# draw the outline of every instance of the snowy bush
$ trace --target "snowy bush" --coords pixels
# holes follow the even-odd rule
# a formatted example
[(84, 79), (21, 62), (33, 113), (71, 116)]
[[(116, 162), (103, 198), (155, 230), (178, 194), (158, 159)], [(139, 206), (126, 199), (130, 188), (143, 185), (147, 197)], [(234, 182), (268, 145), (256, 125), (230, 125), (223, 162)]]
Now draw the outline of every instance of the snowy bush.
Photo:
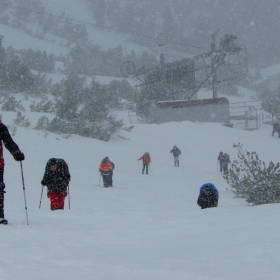
[(266, 166), (265, 162), (261, 161), (257, 153), (255, 152), (248, 152), (243, 150), (243, 145), (239, 143), (232, 145), (237, 151), (238, 160), (234, 160), (231, 167), (228, 173), (224, 175), (224, 178), (231, 187), (236, 195), (236, 197), (245, 198), (248, 203), (253, 205), (257, 205), (273, 203), (280, 203), (280, 187), (279, 183), (280, 177), (280, 167), (279, 163), (275, 164), (271, 162)]
[(22, 106), (21, 101), (15, 101), (17, 100), (13, 97), (7, 97), (3, 102), (2, 108), (0, 108), (4, 111), (11, 111), (16, 112), (16, 109), (21, 109), (19, 110), (25, 111), (25, 108)]
[(49, 125), (49, 121), (48, 117), (44, 116), (40, 117), (34, 129), (39, 130), (45, 130), (47, 129)]
[(13, 120), (15, 124), (23, 127), (28, 127), (30, 124), (29, 120), (24, 117), (26, 116), (22, 115), (22, 113), (18, 111), (17, 114), (16, 119)]
[(55, 112), (55, 105), (54, 103), (50, 101), (44, 102), (45, 101), (41, 101), (36, 103), (34, 101), (34, 103), (30, 105), (30, 110), (33, 112), (40, 112), (51, 113)]
[(279, 110), (280, 102), (280, 84), (277, 89), (273, 91), (267, 90), (264, 95), (263, 93), (262, 99), (263, 103), (262, 103), (264, 110), (265, 110), (270, 113), (276, 115), (280, 115), (280, 108)]
[(13, 126), (7, 125), (8, 128), (10, 132), (11, 136), (15, 137), (14, 136), (16, 135), (17, 127), (18, 126)]
[[(122, 120), (117, 120), (115, 115), (110, 114), (109, 109), (108, 99), (110, 99), (106, 94), (105, 87), (95, 82), (91, 84), (90, 88), (86, 89), (83, 87), (85, 80), (74, 73), (69, 73), (67, 80), (63, 80), (60, 84), (53, 88), (56, 95), (57, 103), (52, 108), (54, 107), (56, 116), (49, 124), (44, 126), (48, 131), (66, 134), (76, 134), (82, 136), (94, 138), (105, 141), (109, 141), (112, 135), (118, 131), (123, 125)], [(51, 103), (40, 103), (31, 105), (31, 110), (42, 110), (43, 104), (46, 105)]]
[(52, 120), (46, 129), (51, 132), (57, 132), (67, 134), (76, 134), (82, 136), (94, 138), (104, 141), (109, 141), (111, 136), (123, 126), (122, 121), (117, 120), (112, 116), (110, 116), (105, 118), (102, 122), (96, 121), (98, 122), (93, 122), (86, 120), (79, 119), (71, 120), (62, 119), (57, 117)]

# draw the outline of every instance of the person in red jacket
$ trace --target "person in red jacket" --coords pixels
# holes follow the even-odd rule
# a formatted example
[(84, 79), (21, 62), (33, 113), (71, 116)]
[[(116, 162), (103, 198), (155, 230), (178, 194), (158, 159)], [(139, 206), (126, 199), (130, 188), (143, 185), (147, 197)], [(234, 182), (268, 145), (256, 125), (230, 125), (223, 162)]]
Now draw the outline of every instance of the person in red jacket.
[(146, 173), (148, 176), (148, 166), (150, 165), (151, 159), (150, 154), (147, 152), (145, 152), (143, 156), (138, 159), (139, 160), (137, 161), (142, 160), (143, 164), (142, 174), (144, 174), (145, 169), (146, 167)]
[(104, 187), (112, 187), (113, 185), (113, 179), (112, 181), (113, 174), (113, 170), (115, 167), (114, 163), (110, 161), (108, 157), (105, 157), (101, 162), (99, 166), (99, 172), (101, 173), (103, 180)]
[(4, 164), (3, 151), (3, 147), (2, 143), (3, 141), (5, 147), (13, 156), (16, 161), (23, 161), (25, 158), (24, 154), (21, 152), (18, 146), (13, 140), (9, 133), (7, 126), (3, 124), (1, 120), (0, 121), (0, 224), (8, 224), (8, 221), (5, 219), (4, 214), (4, 196), (5, 190), (4, 192), (5, 187), (4, 178)]

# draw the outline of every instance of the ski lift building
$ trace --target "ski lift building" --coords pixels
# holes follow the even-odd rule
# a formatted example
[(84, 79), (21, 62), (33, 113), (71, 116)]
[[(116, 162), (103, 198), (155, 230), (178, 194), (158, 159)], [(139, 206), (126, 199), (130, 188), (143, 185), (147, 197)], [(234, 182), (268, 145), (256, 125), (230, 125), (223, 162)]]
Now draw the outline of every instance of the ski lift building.
[(226, 124), (230, 124), (230, 108), (228, 99), (224, 98), (216, 98), (212, 99), (192, 100), (160, 101), (156, 102), (150, 107), (149, 122), (154, 123), (161, 124), (159, 123), (174, 122), (188, 121), (199, 122), (214, 122)]

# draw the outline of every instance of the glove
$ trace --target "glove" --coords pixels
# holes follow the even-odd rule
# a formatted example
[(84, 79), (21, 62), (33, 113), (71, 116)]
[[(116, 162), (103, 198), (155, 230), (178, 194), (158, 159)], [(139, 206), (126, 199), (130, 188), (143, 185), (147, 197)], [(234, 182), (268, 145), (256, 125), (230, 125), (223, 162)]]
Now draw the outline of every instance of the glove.
[(5, 190), (5, 183), (4, 182), (0, 182), (0, 193), (5, 193), (4, 188)]
[(43, 186), (46, 186), (46, 184), (44, 180), (42, 180), (41, 183)]
[(20, 151), (15, 151), (13, 154), (14, 159), (17, 161), (23, 161), (25, 158), (24, 154)]

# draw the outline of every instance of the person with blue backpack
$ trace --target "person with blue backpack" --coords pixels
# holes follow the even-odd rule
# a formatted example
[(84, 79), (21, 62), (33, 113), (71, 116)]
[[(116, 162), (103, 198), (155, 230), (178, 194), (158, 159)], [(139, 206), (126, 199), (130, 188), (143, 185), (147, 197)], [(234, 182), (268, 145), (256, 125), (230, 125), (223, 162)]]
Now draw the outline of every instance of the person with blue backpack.
[(210, 183), (207, 183), (201, 186), (199, 195), (197, 203), (201, 208), (202, 209), (210, 208), (219, 206), (218, 205), (219, 195), (218, 191), (214, 185)]

